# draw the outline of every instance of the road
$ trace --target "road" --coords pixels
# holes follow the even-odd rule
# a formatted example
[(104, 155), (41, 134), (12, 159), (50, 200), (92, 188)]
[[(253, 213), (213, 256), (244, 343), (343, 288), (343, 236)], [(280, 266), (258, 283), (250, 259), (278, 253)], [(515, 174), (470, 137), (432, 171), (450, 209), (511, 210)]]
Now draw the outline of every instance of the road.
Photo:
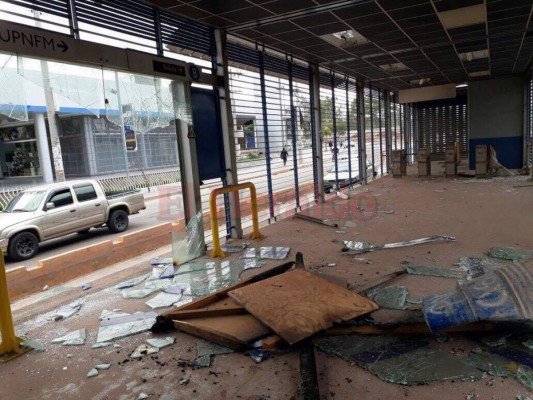
[[(157, 192), (145, 193), (146, 204), (147, 208), (136, 215), (130, 216), (130, 225), (126, 233), (130, 233), (159, 224), (178, 220), (183, 218), (183, 203), (181, 197), (181, 184), (172, 184), (160, 187)], [(103, 226), (102, 228), (92, 229), (86, 234), (73, 234), (49, 241), (41, 244), (37, 255), (33, 259), (21, 262), (15, 262), (6, 257), (6, 269), (9, 270), (21, 266), (31, 267), (36, 265), (39, 259), (47, 258), (106, 240), (113, 240), (122, 234), (112, 234)], [(276, 214), (284, 212), (293, 208), (294, 198), (294, 170), (290, 152), (288, 164), (284, 166), (279, 158), (272, 159), (272, 172), (273, 192), (284, 195), (275, 197), (275, 210)], [(239, 180), (252, 182), (256, 185), (260, 211), (268, 208), (268, 190), (265, 165), (255, 166), (247, 166), (239, 166)], [(302, 156), (303, 161), (298, 166), (298, 177), (300, 187), (306, 187), (308, 193), (313, 192), (308, 183), (312, 182), (313, 176), (312, 172), (311, 149), (304, 149)], [(220, 186), (220, 182), (207, 182), (201, 187), (202, 207), (204, 211), (209, 209), (208, 203), (209, 195), (212, 189)], [(324, 151), (324, 168), (326, 172), (331, 167), (332, 163), (329, 153)], [(240, 199), (245, 199), (249, 196), (245, 192)], [(221, 196), (219, 200), (219, 206), (223, 200)]]

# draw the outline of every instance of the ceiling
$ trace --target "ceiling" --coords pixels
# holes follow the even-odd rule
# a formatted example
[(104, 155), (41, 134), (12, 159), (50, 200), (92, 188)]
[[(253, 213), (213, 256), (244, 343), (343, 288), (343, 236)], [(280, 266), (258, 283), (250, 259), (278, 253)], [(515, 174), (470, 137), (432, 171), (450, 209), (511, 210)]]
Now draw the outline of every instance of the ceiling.
[(183, 16), (226, 30), (229, 34), (263, 44), (274, 49), (364, 80), (383, 88), (394, 90), (430, 85), (465, 82), (470, 80), (491, 78), (524, 73), (531, 62), (533, 51), (533, 1), (526, 0), (313, 0), (149, 0), (154, 4)]

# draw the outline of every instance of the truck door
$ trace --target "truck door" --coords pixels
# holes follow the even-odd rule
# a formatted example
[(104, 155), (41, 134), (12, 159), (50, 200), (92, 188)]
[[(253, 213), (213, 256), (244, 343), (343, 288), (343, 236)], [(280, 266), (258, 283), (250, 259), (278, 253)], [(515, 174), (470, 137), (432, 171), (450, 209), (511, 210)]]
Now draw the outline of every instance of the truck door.
[(81, 231), (84, 228), (88, 228), (103, 224), (105, 222), (106, 200), (98, 197), (97, 193), (92, 183), (85, 183), (80, 185), (75, 185), (73, 188), (78, 204), (79, 216), (79, 226)]
[(42, 221), (42, 231), (45, 239), (47, 239), (67, 233), (76, 231), (79, 221), (79, 216), (77, 204), (75, 204), (71, 190), (67, 187), (54, 190), (54, 191), (49, 194), (45, 204), (50, 202), (54, 203), (55, 207), (45, 211)]

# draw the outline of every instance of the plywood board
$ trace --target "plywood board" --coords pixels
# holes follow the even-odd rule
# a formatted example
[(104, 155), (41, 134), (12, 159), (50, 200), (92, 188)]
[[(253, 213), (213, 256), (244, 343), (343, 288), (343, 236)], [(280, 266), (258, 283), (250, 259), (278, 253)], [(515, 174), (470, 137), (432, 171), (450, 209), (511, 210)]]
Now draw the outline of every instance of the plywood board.
[(228, 295), (236, 300), (252, 314), (275, 332), (290, 344), (294, 344), (310, 336), (319, 331), (330, 327), (333, 323), (351, 319), (370, 312), (379, 308), (374, 302), (367, 298), (340, 287), (306, 271), (298, 270), (293, 270), (277, 276), (230, 291)]

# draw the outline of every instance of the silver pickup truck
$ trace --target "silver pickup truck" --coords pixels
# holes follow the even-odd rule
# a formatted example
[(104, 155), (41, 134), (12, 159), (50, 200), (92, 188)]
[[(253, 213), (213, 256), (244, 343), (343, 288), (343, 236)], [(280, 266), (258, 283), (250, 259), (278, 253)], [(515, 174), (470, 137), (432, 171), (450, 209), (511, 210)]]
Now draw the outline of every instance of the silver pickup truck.
[(25, 260), (31, 258), (37, 253), (40, 242), (77, 232), (81, 234), (86, 233), (93, 227), (98, 227), (106, 225), (111, 232), (116, 233), (125, 231), (129, 224), (129, 215), (137, 213), (141, 210), (146, 208), (143, 194), (139, 192), (126, 192), (107, 196), (98, 181), (92, 180), (79, 180), (39, 186), (22, 191), (15, 197), (11, 201), (0, 214), (0, 248), (13, 260)]

